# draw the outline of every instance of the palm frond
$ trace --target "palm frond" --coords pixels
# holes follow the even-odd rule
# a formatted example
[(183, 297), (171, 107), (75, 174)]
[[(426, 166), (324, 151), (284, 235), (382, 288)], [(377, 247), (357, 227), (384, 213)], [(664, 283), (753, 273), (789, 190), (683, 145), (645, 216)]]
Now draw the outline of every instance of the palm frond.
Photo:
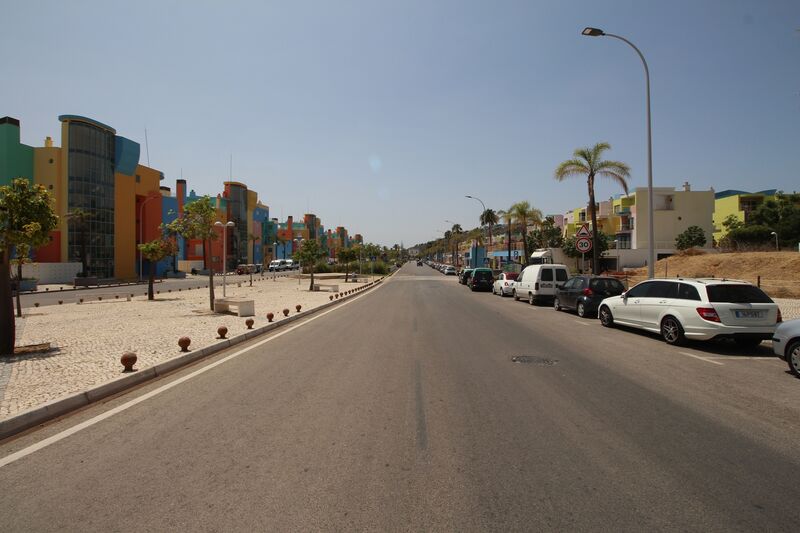
[(601, 162), (601, 157), (603, 152), (612, 148), (608, 142), (599, 142), (594, 145), (590, 150), (592, 157), (592, 162), (595, 167)]
[(579, 175), (585, 175), (589, 173), (589, 168), (584, 162), (578, 159), (574, 159), (565, 161), (560, 164), (555, 171), (554, 176), (556, 180), (561, 181), (568, 177)]
[(603, 161), (598, 166), (596, 173), (596, 175), (609, 179), (618, 183), (622, 188), (627, 195), (628, 193), (628, 188), (627, 179), (630, 178), (630, 167), (625, 163), (617, 161)]

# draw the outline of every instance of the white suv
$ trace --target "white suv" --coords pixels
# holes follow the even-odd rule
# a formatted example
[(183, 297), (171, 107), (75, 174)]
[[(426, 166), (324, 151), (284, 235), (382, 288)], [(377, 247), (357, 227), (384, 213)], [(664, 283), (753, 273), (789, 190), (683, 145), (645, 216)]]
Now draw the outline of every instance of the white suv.
[(743, 346), (752, 347), (757, 345), (763, 340), (771, 339), (777, 323), (782, 321), (779, 307), (761, 289), (747, 282), (721, 279), (655, 279), (642, 282), (621, 295), (604, 299), (599, 306), (598, 315), (602, 324), (608, 328), (616, 324), (635, 327), (660, 334), (668, 344), (681, 345), (688, 339), (705, 340), (728, 338)]

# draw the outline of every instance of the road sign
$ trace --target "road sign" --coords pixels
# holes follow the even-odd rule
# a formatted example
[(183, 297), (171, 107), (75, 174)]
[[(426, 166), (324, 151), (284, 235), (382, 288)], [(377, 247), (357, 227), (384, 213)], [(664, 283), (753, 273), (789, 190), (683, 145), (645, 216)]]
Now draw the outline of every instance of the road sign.
[(589, 224), (583, 224), (576, 234), (577, 239), (578, 238), (584, 237), (589, 238), (591, 238), (592, 234), (589, 230), (588, 225)]
[(592, 249), (593, 244), (591, 239), (587, 237), (578, 237), (575, 242), (575, 247), (577, 251), (584, 254), (590, 252)]

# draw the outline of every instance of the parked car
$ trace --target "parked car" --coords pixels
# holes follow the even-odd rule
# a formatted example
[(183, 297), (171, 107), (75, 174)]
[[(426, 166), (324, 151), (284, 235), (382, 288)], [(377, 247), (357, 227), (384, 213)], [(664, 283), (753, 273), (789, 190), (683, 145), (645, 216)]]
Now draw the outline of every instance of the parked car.
[(455, 267), (451, 266), (446, 266), (443, 273), (446, 275), (456, 275), (456, 271)]
[(280, 264), (280, 260), (273, 260), (269, 263), (268, 267), (268, 271), (270, 271), (270, 272), (279, 270)]
[(244, 274), (257, 273), (256, 265), (252, 264), (239, 264), (236, 268), (236, 274), (240, 275)]
[(558, 284), (553, 304), (556, 311), (564, 309), (575, 310), (579, 317), (596, 316), (600, 302), (605, 298), (622, 294), (625, 290), (624, 285), (614, 277), (598, 277), (587, 275), (578, 275), (569, 279), (563, 284)]
[(488, 268), (475, 268), (472, 272), (468, 282), (468, 286), (473, 292), (479, 290), (484, 290), (488, 291), (492, 289), (494, 278), (492, 270)]
[(662, 279), (645, 281), (620, 295), (604, 299), (600, 304), (598, 315), (603, 325), (609, 327), (620, 324), (659, 333), (667, 344), (682, 345), (688, 339), (707, 340), (728, 338), (743, 346), (754, 347), (764, 340), (772, 338), (777, 324), (782, 321), (779, 308), (761, 289), (747, 282), (721, 279)]
[(537, 264), (525, 267), (516, 280), (512, 288), (512, 295), (515, 300), (523, 299), (527, 299), (531, 305), (545, 301), (552, 301), (555, 296), (556, 288), (556, 284), (565, 283), (569, 277), (568, 268), (562, 264)]
[(293, 259), (288, 259), (284, 261), (284, 270), (293, 270), (297, 268), (299, 268), (299, 264), (295, 263)]
[(420, 260), (419, 259), (416, 263), (416, 266), (423, 266), (423, 262)]
[(787, 362), (790, 370), (795, 376), (800, 377), (800, 319), (796, 319), (778, 324), (772, 338), (773, 352), (780, 358)]
[(512, 294), (513, 285), (519, 274), (515, 272), (501, 272), (493, 283), (492, 292), (502, 297)]
[(461, 271), (459, 275), (459, 279), (460, 283), (464, 285), (468, 285), (469, 281), (474, 269), (468, 268), (466, 268)]

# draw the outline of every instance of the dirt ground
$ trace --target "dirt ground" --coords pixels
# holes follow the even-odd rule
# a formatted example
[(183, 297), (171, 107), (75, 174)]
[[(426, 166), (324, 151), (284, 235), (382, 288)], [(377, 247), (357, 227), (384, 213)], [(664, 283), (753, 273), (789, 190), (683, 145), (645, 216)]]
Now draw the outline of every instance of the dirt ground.
[[(712, 277), (744, 280), (756, 284), (760, 283), (761, 288), (771, 296), (783, 298), (800, 298), (800, 252), (743, 252), (741, 253), (711, 253), (699, 255), (677, 255), (657, 261), (655, 271), (656, 277)], [(634, 279), (645, 278), (648, 270), (644, 267), (628, 273)]]

